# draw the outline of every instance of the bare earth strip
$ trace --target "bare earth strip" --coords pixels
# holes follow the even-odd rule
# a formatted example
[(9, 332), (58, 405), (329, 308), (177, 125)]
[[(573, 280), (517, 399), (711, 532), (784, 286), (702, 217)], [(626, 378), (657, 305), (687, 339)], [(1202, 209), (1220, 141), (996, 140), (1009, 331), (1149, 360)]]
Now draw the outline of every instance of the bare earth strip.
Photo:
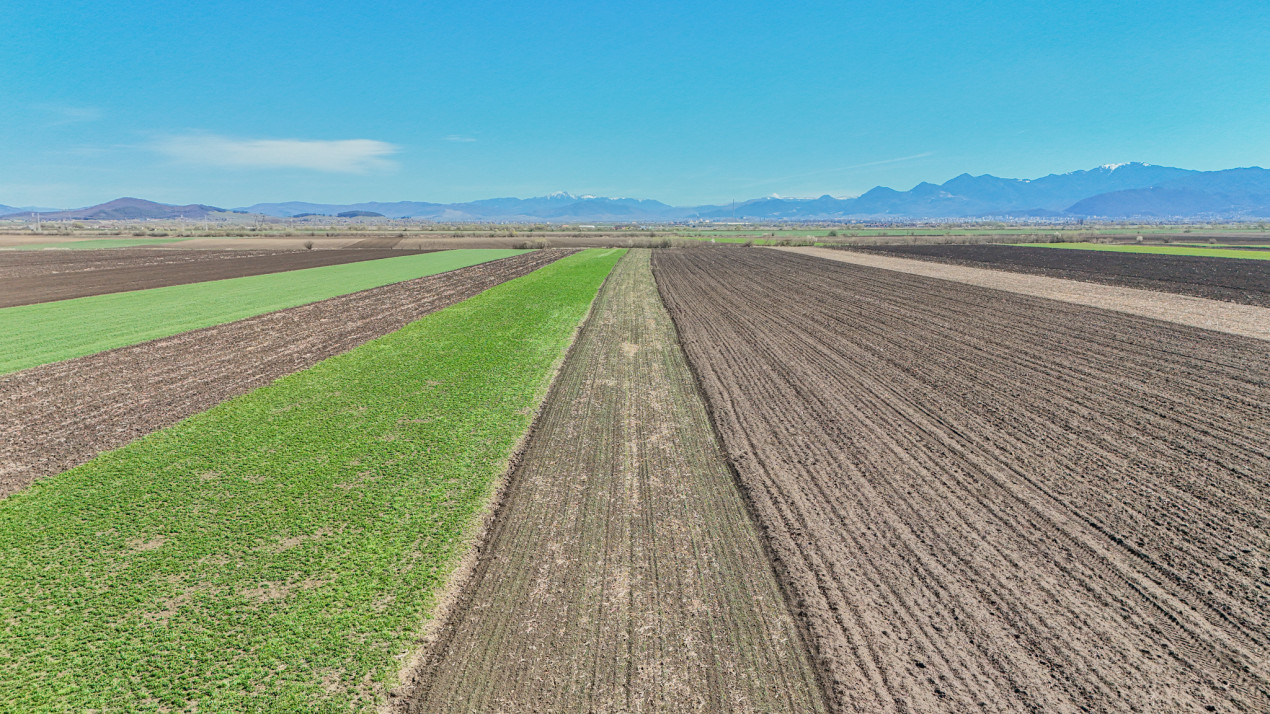
[(949, 280), (1020, 294), (1036, 296), (1174, 322), (1180, 324), (1270, 341), (1270, 308), (1244, 305), (1177, 294), (1083, 282), (1065, 279), (856, 252), (812, 247), (775, 248), (842, 262)]
[(21, 489), (37, 478), (59, 473), (191, 415), (393, 331), (425, 315), (461, 301), (498, 284), (529, 273), (572, 252), (547, 249), (339, 297), (234, 322), (0, 376), (0, 499)]
[(550, 393), (469, 586), (424, 663), (410, 712), (539, 712), (823, 711), (822, 694), (765, 551), (711, 430), (704, 407), (652, 279), (647, 250), (635, 250), (616, 266)]
[(653, 270), (726, 446), (804, 620), (837, 709), (864, 712), (1140, 712), (1270, 712), (1270, 353), (1264, 342), (1119, 313), (791, 253), (719, 248), (655, 253)]

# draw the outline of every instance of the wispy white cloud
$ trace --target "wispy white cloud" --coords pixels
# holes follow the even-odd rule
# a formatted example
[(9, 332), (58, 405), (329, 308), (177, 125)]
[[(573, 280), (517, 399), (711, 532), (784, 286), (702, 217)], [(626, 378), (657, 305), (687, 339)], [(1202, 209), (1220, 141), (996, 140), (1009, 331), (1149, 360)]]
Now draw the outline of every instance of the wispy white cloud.
[(443, 138), (447, 141), (452, 142), (468, 143), (477, 141), (476, 137), (455, 134), (451, 134)]
[(338, 173), (361, 173), (396, 168), (396, 163), (388, 158), (400, 151), (400, 147), (386, 142), (366, 139), (331, 140), (278, 139), (245, 139), (200, 133), (177, 136), (162, 137), (150, 143), (150, 148), (176, 161), (198, 165), (237, 168), (295, 168)]
[(49, 117), (49, 126), (61, 126), (101, 120), (103, 115), (100, 108), (92, 106), (79, 106), (55, 104), (36, 104), (35, 109)]
[(932, 156), (934, 152), (923, 152), (918, 154), (873, 161), (833, 168), (819, 170), (782, 177), (766, 179), (745, 184), (744, 187), (752, 187), (804, 178), (833, 174), (851, 170), (915, 160)]

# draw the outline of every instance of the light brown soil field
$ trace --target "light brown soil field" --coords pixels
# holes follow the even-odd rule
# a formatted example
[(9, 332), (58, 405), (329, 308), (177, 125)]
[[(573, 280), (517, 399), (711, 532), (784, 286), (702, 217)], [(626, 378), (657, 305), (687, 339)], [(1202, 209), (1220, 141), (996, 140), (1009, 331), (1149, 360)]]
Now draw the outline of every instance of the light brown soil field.
[(363, 239), (349, 245), (348, 248), (353, 249), (381, 249), (379, 250), (393, 249), (397, 244), (401, 242), (402, 238), (398, 237), (376, 237)]
[(256, 275), (399, 256), (419, 251), (380, 250), (274, 251), (234, 251), (125, 249), (58, 251), (32, 251), (0, 253), (0, 308), (80, 297)]
[(15, 234), (0, 234), (0, 248), (19, 247), (37, 244), (47, 244), (68, 243), (85, 239), (85, 236), (58, 236), (30, 233)]
[(422, 249), (443, 250), (469, 247), (492, 248), (514, 248), (541, 242), (550, 247), (585, 248), (596, 247), (646, 247), (650, 239), (646, 236), (629, 236), (619, 232), (596, 234), (570, 234), (530, 233), (526, 232), (515, 236), (443, 235), (420, 237), (406, 237), (396, 244), (396, 249)]
[(1085, 282), (1069, 279), (912, 259), (863, 252), (808, 247), (804, 248), (775, 248), (781, 251), (795, 252), (841, 262), (960, 282), (972, 285), (1067, 302), (1248, 337), (1270, 341), (1270, 308), (1229, 302), (1167, 292)]
[(653, 269), (726, 446), (808, 630), (836, 709), (865, 712), (1270, 711), (1270, 352), (1263, 342), (1048, 300), (772, 250), (658, 251)]
[(271, 255), (278, 251), (231, 251), (171, 250), (147, 247), (92, 250), (60, 251), (61, 250), (0, 252), (0, 280), (6, 281), (18, 278), (92, 271), (116, 268), (138, 268), (156, 266), (181, 265), (194, 262), (241, 258), (259, 255)]
[(433, 643), (405, 710), (416, 712), (537, 712), (822, 711), (821, 691), (762, 544), (724, 460), (649, 270), (648, 251), (631, 251), (610, 276), (557, 379), (517, 469), (512, 473), (502, 506), (467, 589)]
[(395, 330), (419, 318), (557, 260), (571, 251), (552, 250), (532, 252), (428, 277), (416, 279), (136, 345), (0, 376), (0, 499), (21, 489), (37, 478), (61, 472), (186, 417)]
[(366, 238), (355, 235), (335, 237), (310, 237), (300, 234), (288, 237), (232, 237), (196, 238), (165, 246), (160, 250), (193, 249), (300, 250), (305, 241), (313, 241), (316, 249), (350, 248), (359, 243), (363, 245), (390, 245), (397, 250), (444, 250), (470, 248), (512, 249), (543, 241), (546, 245), (540, 247), (567, 248), (611, 247), (638, 247), (650, 240), (647, 234), (631, 235), (618, 231), (592, 234), (524, 232), (513, 235), (495, 235), (488, 233), (437, 233), (431, 234), (405, 233), (400, 236), (386, 236)]
[(360, 239), (355, 236), (323, 237), (251, 237), (246, 237), (208, 237), (194, 238), (159, 248), (165, 250), (209, 249), (218, 250), (257, 250), (286, 251), (303, 250), (306, 242), (314, 243), (313, 250), (346, 249)]

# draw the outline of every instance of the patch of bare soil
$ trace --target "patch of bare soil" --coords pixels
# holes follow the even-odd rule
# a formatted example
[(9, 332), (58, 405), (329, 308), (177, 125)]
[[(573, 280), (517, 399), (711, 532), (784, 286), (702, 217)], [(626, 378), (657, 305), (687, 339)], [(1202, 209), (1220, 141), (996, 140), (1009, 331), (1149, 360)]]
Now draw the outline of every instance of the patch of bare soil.
[(523, 457), (511, 475), (505, 499), (465, 592), (437, 636), (402, 708), (412, 712), (520, 712), (823, 711), (822, 693), (759, 537), (716, 442), (670, 320), (657, 295), (645, 251), (633, 251), (613, 270), (551, 391)]
[(313, 243), (313, 250), (327, 250), (347, 248), (358, 241), (359, 237), (352, 235), (333, 237), (301, 235), (290, 236), (199, 237), (158, 247), (162, 250), (203, 250), (207, 249), (218, 250), (249, 250), (292, 251), (305, 250), (305, 243)]
[(0, 308), (80, 297), (272, 273), (400, 256), (408, 253), (400, 250), (376, 249), (306, 251), (231, 251), (144, 249), (113, 249), (73, 251), (31, 251), (0, 253)]
[(0, 499), (21, 489), (39, 477), (59, 473), (156, 430), (397, 329), (425, 315), (461, 301), (508, 280), (525, 275), (570, 253), (551, 250), (528, 253), (182, 334), (0, 376)]
[(991, 245), (893, 245), (889, 246), (860, 246), (851, 250), (869, 253), (882, 253), (903, 257), (1025, 273), (1135, 288), (1161, 291), (1270, 308), (1270, 262), (1236, 258), (1145, 254), (1038, 247)]
[(361, 240), (349, 245), (348, 249), (377, 249), (384, 250), (394, 248), (403, 239), (400, 237), (374, 237)]
[(1270, 703), (1270, 353), (1263, 342), (1017, 294), (775, 251), (717, 249), (656, 252), (653, 270), (725, 444), (805, 626), (836, 710), (863, 712), (1268, 711)]

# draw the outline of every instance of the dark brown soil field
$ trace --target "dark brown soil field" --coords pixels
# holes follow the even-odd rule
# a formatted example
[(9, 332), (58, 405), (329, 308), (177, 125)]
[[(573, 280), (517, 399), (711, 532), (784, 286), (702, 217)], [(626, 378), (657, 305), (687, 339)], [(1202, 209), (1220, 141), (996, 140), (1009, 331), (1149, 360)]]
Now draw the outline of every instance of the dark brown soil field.
[(403, 708), (412, 712), (823, 712), (821, 691), (763, 545), (712, 432), (705, 409), (649, 271), (648, 251), (633, 251), (614, 269), (558, 376), (517, 468), (510, 475), (504, 498), (472, 576), (425, 659)]
[(529, 253), (382, 287), (136, 345), (0, 376), (0, 499), (21, 489), (37, 478), (61, 472), (175, 422), (395, 330), (427, 314), (456, 303), (503, 282), (527, 274), (572, 252), (565, 249)]
[(862, 712), (1264, 712), (1270, 709), (1270, 358), (1264, 342), (1065, 303), (798, 255), (722, 249), (656, 252), (653, 270), (730, 457), (805, 626), (835, 709)]
[(852, 249), (976, 267), (998, 269), (1136, 288), (1169, 292), (1270, 308), (1270, 261), (1248, 260), (1232, 258), (1176, 256), (997, 245), (897, 245), (893, 246), (863, 246)]
[(227, 251), (159, 249), (112, 249), (108, 250), (0, 252), (0, 308), (80, 297), (271, 273), (399, 256), (420, 251), (373, 249), (306, 251)]

